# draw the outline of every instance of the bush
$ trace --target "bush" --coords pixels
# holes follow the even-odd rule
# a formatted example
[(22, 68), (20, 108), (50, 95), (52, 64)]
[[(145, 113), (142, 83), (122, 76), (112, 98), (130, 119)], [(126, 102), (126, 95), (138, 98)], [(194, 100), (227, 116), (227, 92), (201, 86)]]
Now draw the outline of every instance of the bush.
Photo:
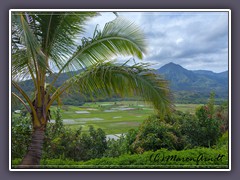
[(160, 120), (159, 117), (155, 116), (151, 116), (140, 125), (135, 141), (131, 145), (134, 152), (139, 153), (143, 153), (144, 151), (148, 151), (150, 150), (155, 151), (159, 149), (164, 148), (171, 150), (175, 149), (179, 150), (183, 148), (185, 144), (184, 139), (180, 131), (179, 125), (177, 123), (172, 125), (168, 123), (167, 124), (164, 120)]
[[(87, 160), (95, 158), (99, 158), (103, 156), (107, 148), (106, 136), (104, 131), (100, 129), (96, 130), (90, 125), (88, 133), (82, 133), (81, 128), (74, 132), (64, 127), (61, 115), (60, 109), (57, 109), (53, 114), (55, 117), (55, 123), (48, 123), (48, 124), (45, 136), (45, 140), (43, 145), (42, 158), (45, 159), (51, 159), (55, 158), (66, 159), (70, 159), (78, 161), (81, 160)], [(12, 158), (23, 158), (27, 151), (28, 146), (31, 140), (31, 135), (32, 131), (31, 124), (31, 119), (29, 116), (17, 115), (14, 114), (12, 120), (12, 151), (11, 149)]]
[(117, 157), (122, 155), (125, 154), (129, 153), (129, 144), (126, 137), (122, 135), (121, 135), (119, 139), (115, 140), (113, 139), (109, 139), (107, 142), (107, 146), (106, 150), (104, 154), (104, 157)]
[(196, 109), (196, 118), (190, 119), (182, 124), (182, 133), (187, 135), (188, 143), (191, 144), (191, 148), (199, 146), (208, 147), (215, 145), (218, 139), (221, 135), (221, 126), (222, 122), (221, 121), (216, 114), (220, 114), (215, 110), (214, 103), (214, 93), (212, 93), (209, 99), (209, 100), (208, 104), (200, 107)]
[(229, 133), (227, 130), (218, 140), (216, 144), (216, 148), (218, 149), (224, 147), (228, 148), (229, 138)]
[(207, 106), (203, 106), (195, 112), (198, 118), (197, 125), (198, 123), (198, 134), (197, 139), (199, 143), (199, 145), (207, 147), (209, 147), (215, 144), (216, 144), (217, 140), (220, 136), (220, 123), (213, 115), (210, 111), (209, 107)]
[(220, 129), (222, 134), (226, 132), (227, 130), (228, 132), (229, 124), (229, 115), (228, 110), (229, 112), (228, 107), (228, 102), (225, 102), (223, 103), (219, 106), (216, 108), (215, 114), (215, 118), (219, 121), (220, 121)]
[(82, 135), (81, 127), (78, 131), (74, 132), (68, 129), (64, 129), (62, 133), (55, 137), (54, 135), (51, 139), (48, 133), (48, 138), (44, 145), (43, 154), (43, 158), (54, 158), (71, 159), (76, 161), (87, 160), (94, 158), (99, 158), (103, 156), (107, 147), (106, 137), (104, 131), (100, 129), (95, 130), (91, 125), (89, 129), (88, 133), (83, 133)]
[(29, 116), (26, 116), (13, 114), (12, 117), (12, 123), (11, 144), (11, 152), (12, 158), (23, 158), (27, 151), (27, 148), (30, 143), (31, 139), (32, 128), (31, 127), (31, 120)]
[[(192, 168), (210, 168), (215, 169), (222, 168), (228, 168), (228, 149), (224, 146), (218, 149), (202, 148), (197, 148), (189, 150), (176, 151), (176, 150), (169, 151), (165, 149), (161, 149), (154, 152), (150, 151), (145, 152), (142, 154), (138, 154), (130, 155), (126, 154), (115, 158), (110, 157), (106, 157), (99, 159), (93, 159), (88, 161), (82, 162), (78, 162), (70, 160), (56, 159), (43, 159), (41, 162), (41, 168), (95, 168), (99, 169), (104, 168), (132, 168), (130, 169), (139, 168), (163, 169), (180, 168), (185, 168), (183, 169)], [(12, 161), (13, 165), (17, 165), (21, 161), (17, 160)]]

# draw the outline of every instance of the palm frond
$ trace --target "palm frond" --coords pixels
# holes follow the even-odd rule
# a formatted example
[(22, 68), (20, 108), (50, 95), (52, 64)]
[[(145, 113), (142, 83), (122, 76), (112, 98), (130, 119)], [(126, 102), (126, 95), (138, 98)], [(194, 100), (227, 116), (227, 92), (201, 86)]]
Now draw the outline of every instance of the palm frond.
[(96, 63), (108, 60), (118, 55), (129, 56), (129, 55), (138, 57), (139, 59), (143, 59), (143, 54), (146, 53), (146, 47), (145, 38), (143, 33), (140, 28), (133, 23), (121, 17), (117, 17), (117, 18), (110, 22), (106, 24), (102, 31), (96, 28), (94, 34), (92, 38), (83, 38), (81, 44), (73, 55), (66, 63), (60, 71), (61, 72), (67, 68), (74, 70), (87, 67)]
[(24, 101), (22, 98), (21, 98), (16, 94), (12, 92), (11, 94), (12, 96), (11, 97), (12, 103), (11, 101), (12, 105), (16, 105), (20, 103), (18, 102), (21, 102), (29, 113), (31, 113), (31, 109), (29, 107)]
[(102, 97), (110, 96), (113, 94), (117, 94), (123, 96), (140, 96), (144, 100), (152, 104), (159, 114), (163, 115), (171, 109), (172, 105), (170, 99), (171, 95), (170, 91), (168, 87), (168, 83), (158, 75), (151, 70), (143, 66), (145, 65), (138, 64), (131, 66), (122, 65), (122, 66), (112, 64), (108, 62), (109, 63), (102, 63), (91, 67), (86, 71), (80, 74), (73, 77), (66, 82), (52, 98), (52, 102), (59, 95), (67, 88), (71, 86), (74, 86), (83, 94), (98, 96), (104, 96)]
[[(12, 27), (12, 38), (13, 36), (12, 45), (12, 76), (15, 81), (18, 79), (20, 80), (25, 78), (25, 77), (29, 76), (33, 79), (36, 89), (37, 83), (40, 79), (39, 75), (39, 71), (44, 71), (48, 68), (47, 64), (45, 60), (45, 56), (41, 50), (40, 44), (39, 43), (32, 30), (31, 30), (29, 25), (26, 19), (28, 18), (22, 13), (18, 13), (20, 14), (13, 14), (12, 17), (13, 24), (16, 25)], [(17, 42), (14, 42), (14, 38), (15, 40)]]
[(45, 59), (45, 55), (42, 51), (41, 47), (36, 37), (33, 33), (33, 32), (29, 26), (23, 15), (20, 15), (21, 23), (23, 30), (24, 40), (24, 44), (26, 47), (27, 53), (30, 61), (31, 58), (34, 61), (36, 61), (37, 66), (36, 68), (48, 69)]
[(28, 13), (32, 18), (33, 20), (30, 25), (34, 29), (37, 36), (38, 37), (44, 52), (47, 56), (51, 57), (51, 59), (57, 67), (65, 59), (71, 55), (76, 47), (77, 46), (75, 41), (77, 36), (81, 35), (85, 30), (85, 24), (88, 19), (98, 14), (95, 12), (40, 12), (38, 13)]
[[(31, 111), (33, 115), (34, 118), (37, 119), (36, 116), (37, 118), (37, 114), (32, 103), (32, 102), (29, 97), (23, 89), (14, 81), (12, 81), (12, 86), (13, 84), (14, 88), (16, 88), (20, 94), (21, 94), (24, 99), (24, 100), (18, 96), (20, 98), (17, 98), (26, 104), (27, 106), (27, 103), (29, 107), (29, 111)], [(24, 101), (25, 99), (26, 103)], [(36, 122), (38, 123), (40, 122)], [(41, 124), (37, 124), (39, 125)]]

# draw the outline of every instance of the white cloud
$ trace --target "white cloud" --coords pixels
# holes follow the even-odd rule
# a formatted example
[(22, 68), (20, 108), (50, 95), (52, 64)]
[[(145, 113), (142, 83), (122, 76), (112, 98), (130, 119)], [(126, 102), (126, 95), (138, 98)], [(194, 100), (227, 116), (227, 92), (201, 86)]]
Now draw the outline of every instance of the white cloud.
[[(191, 69), (203, 69), (218, 72), (224, 71), (228, 69), (228, 16), (227, 12), (119, 12), (119, 16), (124, 16), (135, 23), (142, 28), (146, 35), (148, 46), (148, 52), (143, 61), (153, 63), (152, 67), (157, 68), (167, 63), (172, 62), (182, 65), (184, 67)], [(89, 24), (87, 34), (90, 36), (94, 29), (96, 24), (99, 24), (101, 29), (105, 23), (114, 19), (115, 15), (110, 12), (103, 12), (99, 17), (92, 19)], [(125, 60), (121, 56), (121, 62)]]
[(180, 45), (184, 40), (183, 38), (178, 38), (176, 41), (176, 45)]

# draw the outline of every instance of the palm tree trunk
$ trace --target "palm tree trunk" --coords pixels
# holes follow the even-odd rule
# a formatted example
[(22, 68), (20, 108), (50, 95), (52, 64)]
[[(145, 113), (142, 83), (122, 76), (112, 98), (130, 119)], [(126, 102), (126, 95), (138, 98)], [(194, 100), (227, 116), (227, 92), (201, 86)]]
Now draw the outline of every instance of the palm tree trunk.
[(31, 142), (28, 148), (28, 152), (27, 153), (23, 159), (21, 163), (18, 167), (19, 168), (39, 168), (42, 151), (43, 143), (44, 142), (45, 128), (35, 128), (33, 132)]
[[(43, 87), (42, 86), (40, 87), (41, 91), (40, 93), (41, 97), (40, 101), (41, 99), (42, 106), (40, 107), (38, 107), (38, 100), (36, 95), (36, 97), (32, 103), (34, 107), (37, 114), (37, 119), (34, 119), (33, 113), (31, 113), (33, 126), (33, 130), (31, 142), (28, 148), (27, 154), (26, 154), (18, 168), (39, 168), (42, 152), (45, 134), (46, 126), (47, 122), (50, 118), (50, 111), (46, 112), (48, 113), (45, 112), (46, 106), (44, 103), (45, 101), (45, 95), (47, 94)], [(47, 103), (48, 102), (49, 102), (50, 97), (49, 95)], [(38, 124), (40, 124), (40, 128), (39, 126)], [(37, 124), (35, 123), (38, 122)]]

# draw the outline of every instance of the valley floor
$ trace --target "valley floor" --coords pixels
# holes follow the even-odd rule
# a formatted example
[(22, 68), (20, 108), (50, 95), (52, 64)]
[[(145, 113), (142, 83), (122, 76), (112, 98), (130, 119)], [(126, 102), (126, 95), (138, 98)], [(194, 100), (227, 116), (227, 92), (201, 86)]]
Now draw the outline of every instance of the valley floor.
[[(61, 108), (63, 123), (70, 128), (75, 130), (81, 127), (83, 128), (82, 130), (86, 132), (88, 129), (89, 125), (91, 125), (95, 128), (100, 128), (104, 130), (108, 135), (113, 136), (120, 134), (126, 133), (128, 130), (137, 128), (145, 119), (154, 113), (154, 109), (149, 105), (141, 101), (118, 101), (114, 102), (106, 102), (86, 103), (82, 106), (62, 106)], [(185, 112), (194, 113), (196, 108), (202, 104), (176, 104), (175, 106), (176, 110), (179, 110)], [(52, 111), (56, 110), (57, 107), (54, 107), (50, 110)], [(51, 122), (53, 123), (56, 121), (52, 118)]]

